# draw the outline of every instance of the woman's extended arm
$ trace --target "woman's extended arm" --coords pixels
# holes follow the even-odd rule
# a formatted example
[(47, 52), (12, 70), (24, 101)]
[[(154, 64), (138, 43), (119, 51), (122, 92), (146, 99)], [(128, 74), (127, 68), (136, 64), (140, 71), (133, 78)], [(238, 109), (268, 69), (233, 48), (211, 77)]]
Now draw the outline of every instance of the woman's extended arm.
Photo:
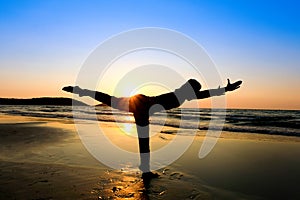
[(232, 91), (238, 89), (242, 83), (242, 81), (237, 81), (231, 84), (229, 79), (227, 79), (228, 82), (226, 87), (220, 87), (216, 89), (205, 90), (203, 91), (196, 92), (196, 95), (197, 99), (201, 99), (208, 98), (214, 96), (220, 96), (225, 94), (225, 92)]

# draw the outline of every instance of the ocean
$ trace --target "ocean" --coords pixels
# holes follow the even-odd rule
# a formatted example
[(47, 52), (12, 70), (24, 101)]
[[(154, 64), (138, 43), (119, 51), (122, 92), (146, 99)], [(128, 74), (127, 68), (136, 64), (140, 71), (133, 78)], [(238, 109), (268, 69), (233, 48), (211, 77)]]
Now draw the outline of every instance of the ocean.
[[(150, 124), (162, 125), (166, 128), (175, 128), (186, 129), (186, 131), (181, 131), (179, 132), (189, 134), (190, 130), (206, 130), (209, 128), (222, 128), (223, 131), (243, 133), (252, 133), (277, 135), (296, 136), (300, 137), (300, 110), (265, 110), (243, 109), (228, 109), (224, 110), (218, 109), (213, 110), (209, 109), (178, 108), (165, 112), (157, 113), (150, 118)], [(84, 120), (96, 120), (105, 122), (134, 123), (134, 119), (132, 114), (112, 109), (109, 107), (102, 106), (96, 107), (84, 106), (80, 106), (72, 108), (72, 106), (36, 106), (30, 105), (26, 106), (22, 105), (0, 105), (0, 114), (19, 115), (24, 116), (48, 118), (68, 119), (72, 119), (75, 113), (77, 119), (78, 118)], [(214, 126), (209, 125), (213, 119)], [(165, 131), (164, 133), (169, 134), (174, 132)]]

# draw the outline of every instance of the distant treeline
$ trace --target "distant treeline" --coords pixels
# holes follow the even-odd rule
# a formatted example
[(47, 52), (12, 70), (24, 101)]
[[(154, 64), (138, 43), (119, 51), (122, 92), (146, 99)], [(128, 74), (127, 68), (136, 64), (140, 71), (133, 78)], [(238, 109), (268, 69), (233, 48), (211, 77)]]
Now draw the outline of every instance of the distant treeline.
[(0, 98), (0, 105), (58, 105), (71, 106), (73, 102), (75, 105), (82, 106), (86, 106), (88, 105), (84, 103), (70, 98), (56, 97), (58, 98), (52, 97), (43, 97), (39, 98), (24, 99), (6, 98)]

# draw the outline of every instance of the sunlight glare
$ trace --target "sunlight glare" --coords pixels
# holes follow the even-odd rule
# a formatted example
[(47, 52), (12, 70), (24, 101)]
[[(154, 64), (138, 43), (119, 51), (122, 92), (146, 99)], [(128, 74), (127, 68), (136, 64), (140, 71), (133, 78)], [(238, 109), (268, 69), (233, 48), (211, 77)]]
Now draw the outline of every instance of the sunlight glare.
[(130, 136), (137, 137), (137, 133), (135, 124), (133, 123), (129, 123), (132, 121), (134, 122), (134, 120), (133, 116), (126, 116), (125, 118), (124, 116), (125, 121), (129, 121), (126, 123), (118, 123), (118, 125), (122, 132), (126, 135)]
[(169, 88), (166, 88), (165, 86), (157, 84), (158, 83), (147, 83), (142, 85), (141, 85), (137, 87), (131, 92), (130, 96), (133, 96), (137, 94), (143, 94), (149, 96), (156, 96), (161, 94), (170, 92)]

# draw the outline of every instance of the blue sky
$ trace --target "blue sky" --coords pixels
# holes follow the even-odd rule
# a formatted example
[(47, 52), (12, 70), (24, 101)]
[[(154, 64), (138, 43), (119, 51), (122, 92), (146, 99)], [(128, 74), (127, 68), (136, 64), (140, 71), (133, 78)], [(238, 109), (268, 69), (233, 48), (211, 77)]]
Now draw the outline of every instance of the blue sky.
[[(0, 55), (1, 81), (0, 96), (11, 97), (56, 96), (65, 95), (58, 90), (63, 85), (73, 83), (79, 68), (92, 50), (100, 43), (109, 37), (123, 31), (144, 27), (159, 27), (172, 29), (186, 34), (203, 46), (214, 61), (224, 78), (243, 79), (246, 86), (240, 92), (241, 107), (268, 107), (269, 103), (249, 105), (251, 101), (271, 102), (274, 108), (287, 108), (286, 104), (292, 104), (294, 108), (300, 109), (299, 98), (300, 52), (300, 3), (296, 1), (166, 1), (151, 0), (145, 1), (60, 1), (56, 0), (40, 1), (10, 1), (0, 0), (0, 44)], [(271, 91), (276, 87), (276, 92)], [(10, 85), (9, 90), (6, 85)], [(282, 99), (284, 95), (286, 100)]]

